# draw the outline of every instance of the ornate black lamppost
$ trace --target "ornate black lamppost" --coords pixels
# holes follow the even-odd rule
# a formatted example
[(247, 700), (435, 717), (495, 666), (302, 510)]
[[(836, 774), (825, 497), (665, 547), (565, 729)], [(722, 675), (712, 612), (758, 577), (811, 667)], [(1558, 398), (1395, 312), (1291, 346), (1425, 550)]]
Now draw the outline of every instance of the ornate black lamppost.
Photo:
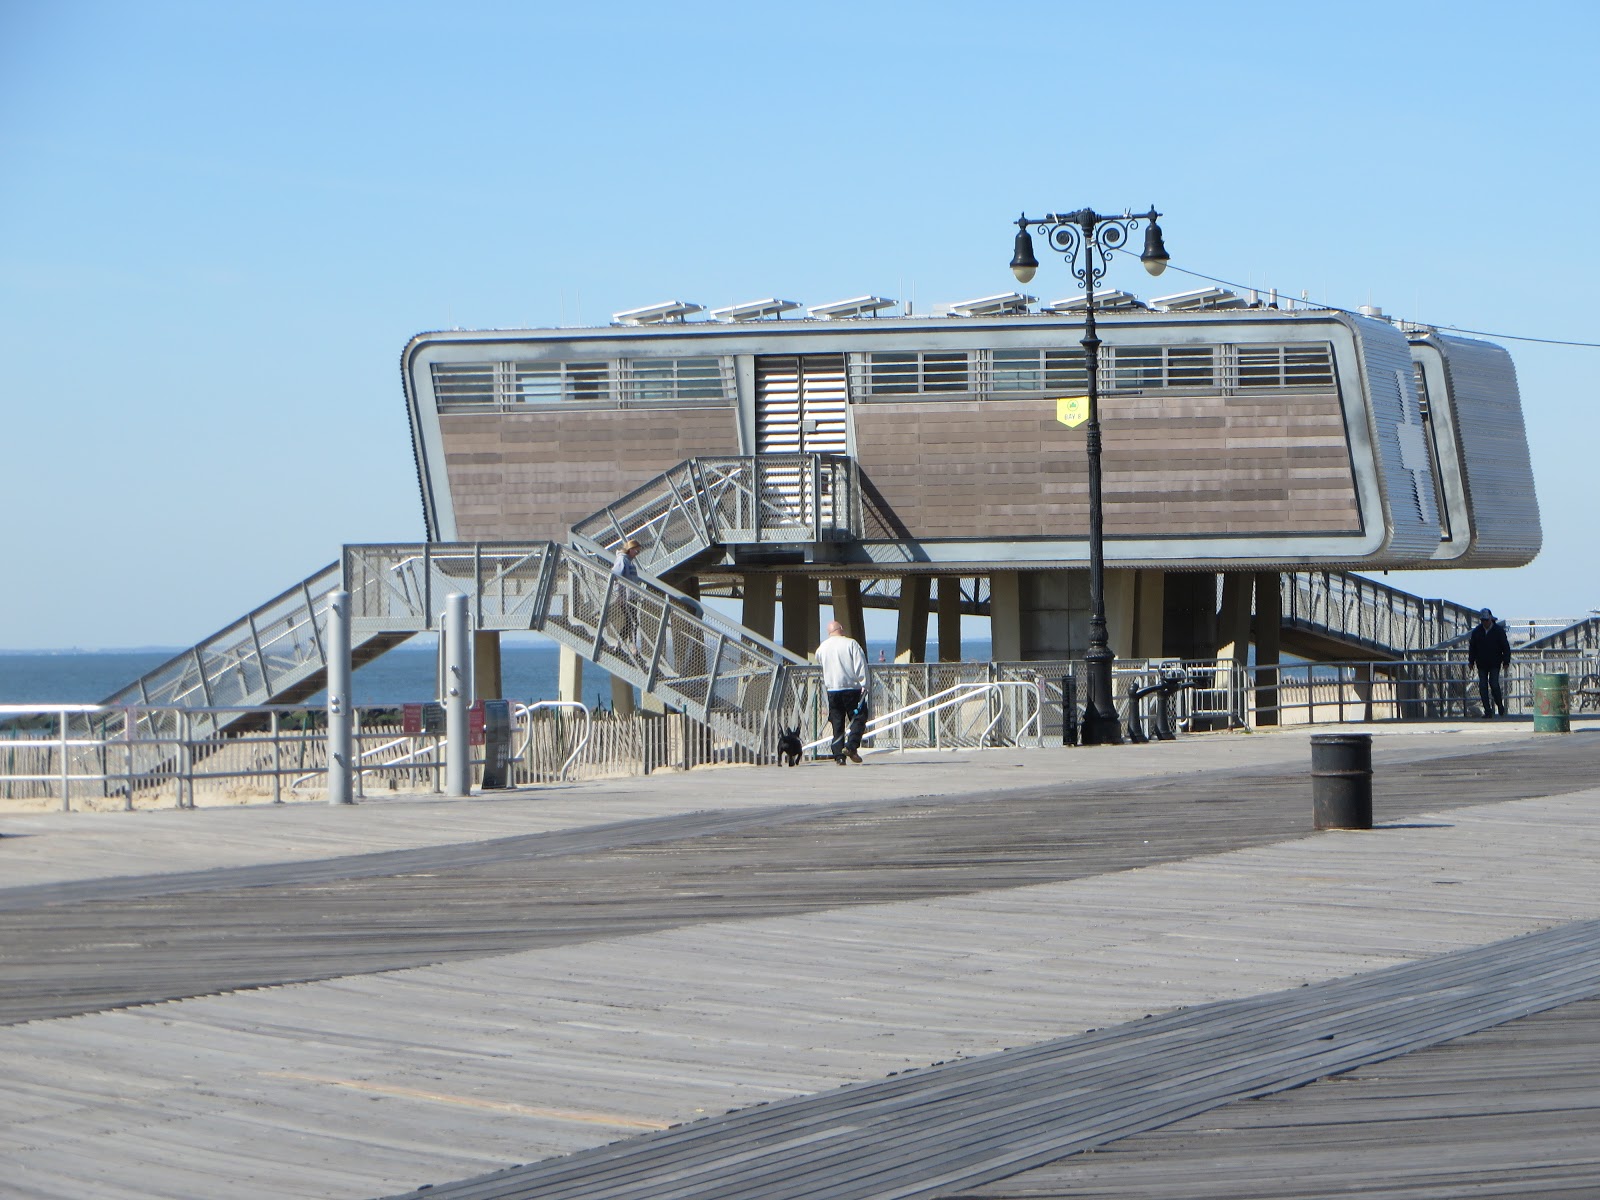
[(1112, 683), (1113, 652), (1109, 646), (1105, 619), (1101, 453), (1098, 394), (1098, 340), (1095, 321), (1095, 289), (1106, 273), (1110, 256), (1142, 222), (1146, 222), (1146, 239), (1141, 261), (1150, 275), (1161, 275), (1169, 260), (1156, 219), (1161, 215), (1152, 209), (1144, 215), (1105, 216), (1088, 209), (1066, 214), (1051, 213), (1042, 218), (1019, 217), (1011, 270), (1022, 284), (1032, 280), (1038, 268), (1029, 227), (1048, 237), (1051, 247), (1062, 253), (1086, 293), (1085, 331), (1081, 343), (1084, 349), (1087, 385), (1087, 450), (1089, 471), (1090, 621), (1086, 662), (1088, 694), (1081, 725), (1083, 744), (1118, 744), (1123, 736), (1115, 708)]

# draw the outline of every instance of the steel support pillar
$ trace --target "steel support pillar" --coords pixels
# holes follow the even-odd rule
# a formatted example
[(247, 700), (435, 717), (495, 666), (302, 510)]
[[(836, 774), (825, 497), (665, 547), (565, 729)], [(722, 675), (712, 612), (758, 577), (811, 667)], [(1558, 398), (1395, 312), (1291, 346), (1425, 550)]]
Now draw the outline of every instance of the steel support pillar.
[(447, 595), (442, 631), (445, 643), (444, 699), (446, 723), (446, 796), (465, 797), (471, 794), (471, 753), (468, 712), (471, 693), (468, 611), (468, 597), (460, 592)]
[(351, 605), (349, 592), (338, 590), (331, 595), (326, 625), (327, 683), (327, 761), (328, 767), (327, 798), (330, 805), (353, 804), (354, 755), (351, 639)]

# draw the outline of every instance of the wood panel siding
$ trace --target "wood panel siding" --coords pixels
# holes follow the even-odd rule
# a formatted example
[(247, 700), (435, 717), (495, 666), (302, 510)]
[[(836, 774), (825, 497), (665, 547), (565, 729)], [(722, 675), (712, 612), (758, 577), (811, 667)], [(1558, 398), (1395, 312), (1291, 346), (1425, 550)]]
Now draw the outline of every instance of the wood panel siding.
[(439, 415), (458, 540), (565, 539), (571, 526), (681, 461), (697, 455), (738, 453), (736, 414), (729, 408), (645, 409)]
[[(1360, 525), (1354, 478), (1337, 395), (1119, 397), (1102, 402), (1104, 496), (1108, 537), (1132, 537), (1355, 533)], [(1088, 524), (1088, 491), (1084, 428), (1070, 429), (1055, 420), (1055, 400), (1002, 402), (874, 403), (854, 406), (856, 449), (862, 468), (896, 514), (917, 538), (1072, 536)]]

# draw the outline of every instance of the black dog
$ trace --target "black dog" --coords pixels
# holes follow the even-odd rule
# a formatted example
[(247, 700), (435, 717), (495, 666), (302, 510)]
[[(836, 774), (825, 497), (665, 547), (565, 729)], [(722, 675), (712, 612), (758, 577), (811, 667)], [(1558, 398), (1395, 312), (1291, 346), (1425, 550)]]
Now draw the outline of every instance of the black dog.
[(798, 727), (793, 728), (782, 728), (777, 746), (779, 756), (786, 766), (792, 767), (797, 766), (803, 751), (802, 744), (798, 734)]

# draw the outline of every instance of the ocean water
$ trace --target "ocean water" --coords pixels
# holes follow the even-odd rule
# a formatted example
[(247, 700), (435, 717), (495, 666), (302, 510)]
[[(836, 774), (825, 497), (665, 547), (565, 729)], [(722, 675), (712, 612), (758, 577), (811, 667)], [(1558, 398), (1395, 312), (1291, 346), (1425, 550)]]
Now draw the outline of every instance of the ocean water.
[[(68, 651), (44, 653), (0, 652), (0, 703), (94, 703), (102, 700), (176, 656), (177, 650), (145, 651)], [(352, 680), (355, 700), (358, 705), (387, 705), (430, 700), (435, 694), (436, 644), (416, 639), (357, 669)], [(550, 699), (557, 694), (559, 649), (553, 644), (504, 646), (502, 650), (502, 680), (507, 696), (523, 700)], [(609, 705), (609, 676), (586, 664), (584, 679), (585, 700), (593, 704), (593, 693), (601, 692)], [(320, 693), (309, 702), (318, 705), (325, 699)]]
[[(178, 650), (157, 649), (134, 651), (75, 651), (41, 652), (0, 651), (0, 704), (97, 703), (174, 657)], [(352, 682), (357, 705), (391, 705), (433, 699), (437, 652), (434, 640), (417, 638), (356, 670)], [(502, 682), (506, 698), (528, 701), (557, 698), (559, 650), (555, 643), (506, 643), (502, 644)], [(592, 705), (610, 707), (610, 676), (586, 662), (584, 669), (583, 700)], [(984, 661), (989, 655), (988, 641), (963, 641), (963, 658)], [(872, 662), (893, 658), (893, 644), (869, 641), (866, 647)], [(324, 698), (319, 694), (309, 702), (320, 705)]]

